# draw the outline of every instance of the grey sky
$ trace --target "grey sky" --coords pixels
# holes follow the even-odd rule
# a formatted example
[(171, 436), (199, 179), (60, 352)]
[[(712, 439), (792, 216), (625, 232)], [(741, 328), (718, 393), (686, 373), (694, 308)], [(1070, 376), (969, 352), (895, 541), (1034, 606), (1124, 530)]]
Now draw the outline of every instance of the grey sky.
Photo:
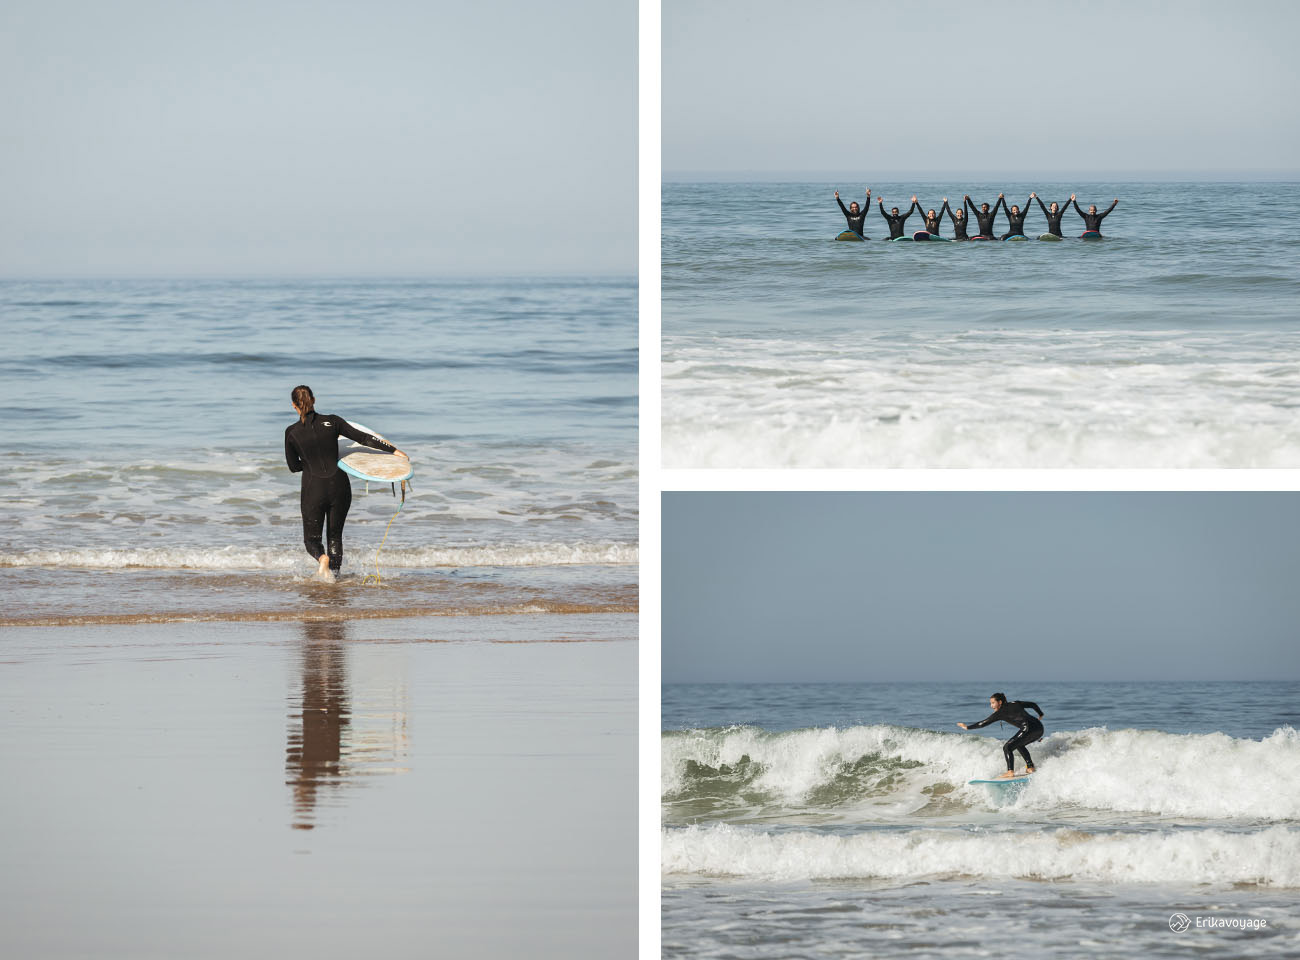
[(854, 170), (873, 178), (937, 174), (1129, 175), (1185, 173), (1294, 176), (1300, 169), (1300, 73), (1295, 67), (1300, 5), (1289, 0), (1097, 0), (1059, 4), (1016, 0), (900, 2), (748, 0), (663, 0), (663, 165), (666, 178), (744, 171), (778, 175)]
[(327, 274), (404, 275), (636, 272), (637, 9), (634, 0), (569, 0), (535, 5), (524, 0), (320, 2), (274, 0), (180, 3), (163, 0), (8, 0), (0, 6), (0, 143), (0, 275)]
[(1240, 493), (667, 493), (663, 498), (662, 658), (664, 682), (960, 680), (971, 676), (1012, 680), (1300, 679), (1300, 494)]

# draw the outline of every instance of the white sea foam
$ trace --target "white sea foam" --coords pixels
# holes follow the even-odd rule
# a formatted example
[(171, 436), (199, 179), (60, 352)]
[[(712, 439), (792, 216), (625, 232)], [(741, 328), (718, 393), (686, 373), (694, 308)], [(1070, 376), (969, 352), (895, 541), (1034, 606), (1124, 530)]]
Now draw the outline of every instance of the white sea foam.
[[(1099, 728), (1054, 733), (1032, 748), (1039, 768), (1035, 778), (1014, 801), (1017, 808), (1028, 812), (1072, 807), (1120, 813), (1219, 820), (1300, 820), (1300, 734), (1288, 725), (1261, 740), (1239, 739), (1220, 734), (1182, 735), (1145, 730), (1110, 730)], [(873, 725), (842, 729), (825, 728), (773, 733), (750, 727), (667, 733), (661, 740), (661, 791), (667, 801), (696, 795), (689, 761), (716, 770), (724, 765), (733, 768), (748, 757), (752, 777), (747, 787), (780, 804), (806, 809), (818, 789), (832, 784), (862, 758), (873, 754), (920, 764), (905, 770), (886, 795), (871, 797), (876, 813), (905, 813), (923, 806), (932, 796), (920, 791), (938, 784), (949, 784), (966, 803), (986, 807), (992, 802), (983, 787), (967, 785), (967, 780), (987, 777), (1000, 766), (1001, 756), (986, 739), (897, 726)]]
[(1082, 880), (1190, 884), (1248, 883), (1289, 888), (1300, 887), (1300, 832), (1277, 825), (1251, 833), (1216, 829), (1145, 832), (1086, 832), (1068, 828), (1032, 831), (877, 830), (849, 835), (806, 832), (768, 833), (752, 828), (716, 824), (663, 830), (661, 845), (663, 873), (716, 875), (773, 880), (798, 880), (844, 878), (910, 878), (961, 875), (998, 879)]
[(990, 331), (895, 338), (864, 334), (828, 336), (820, 340), (682, 337), (665, 339), (663, 362), (663, 454), (666, 467), (1300, 467), (1300, 423), (1293, 408), (1300, 389), (1300, 365), (1285, 359), (1294, 342), (1270, 336), (1191, 334), (1176, 331), (1088, 333), (1053, 331)]
[[(102, 549), (84, 548), (65, 550), (43, 549), (0, 552), (0, 567), (111, 568), (140, 568), (210, 570), (296, 570), (303, 567), (305, 554), (300, 550), (229, 546), (207, 547)], [(637, 563), (638, 549), (635, 544), (608, 542), (583, 542), (575, 543), (523, 543), (457, 547), (387, 548), (381, 553), (384, 568), (479, 567), (489, 566), (508, 567)], [(373, 550), (352, 546), (349, 552), (353, 559), (361, 563), (373, 555)]]

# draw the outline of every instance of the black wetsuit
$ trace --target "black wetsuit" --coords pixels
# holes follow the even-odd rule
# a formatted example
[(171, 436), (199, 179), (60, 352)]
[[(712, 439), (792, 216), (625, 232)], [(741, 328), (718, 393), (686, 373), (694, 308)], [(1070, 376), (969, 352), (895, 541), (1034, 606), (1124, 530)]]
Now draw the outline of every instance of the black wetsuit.
[(979, 228), (978, 236), (992, 239), (995, 219), (1003, 203), (1003, 198), (999, 197), (997, 203), (985, 214), (972, 200), (970, 212), (974, 214), (978, 222)]
[(1002, 239), (1012, 236), (1024, 236), (1023, 224), (1029, 210), (1027, 201), (1025, 206), (1021, 207), (1019, 214), (1013, 214), (1008, 206), (1006, 212), (1009, 224), (1009, 232), (1003, 235)]
[(865, 238), (865, 220), (869, 212), (869, 198), (867, 208), (861, 208), (858, 214), (852, 214), (840, 198), (836, 197), (837, 202), (847, 221), (850, 230)]
[(391, 453), (395, 448), (383, 440), (357, 430), (337, 415), (324, 415), (312, 411), (302, 421), (291, 424), (285, 431), (285, 452), (289, 471), (302, 473), (300, 500), (306, 550), (316, 561), (326, 552), (322, 543), (322, 524), (328, 519), (327, 537), (330, 568), (337, 572), (342, 564), (342, 532), (351, 500), (351, 488), (348, 475), (338, 468), (338, 440), (341, 435), (375, 449)]
[(1117, 198), (1106, 211), (1093, 214), (1084, 211), (1080, 209), (1076, 201), (1071, 201), (1076, 212), (1084, 219), (1086, 231), (1100, 232), (1100, 228), (1101, 222), (1109, 213), (1113, 211), (1118, 202)]
[(904, 236), (905, 222), (914, 210), (919, 210), (919, 204), (914, 201), (906, 212), (895, 215), (886, 212), (883, 206), (883, 200), (879, 200), (880, 212), (887, 222), (890, 230), (890, 240)]
[(959, 219), (955, 217), (954, 212), (948, 207), (948, 214), (954, 228), (954, 240), (965, 240), (969, 239), (966, 231), (969, 218), (966, 201), (963, 201), (963, 217)]
[(1018, 728), (1018, 732), (1003, 744), (1003, 749), (1008, 771), (1014, 770), (1014, 752), (1018, 750), (1025, 761), (1027, 768), (1034, 765), (1026, 746), (1042, 738), (1044, 729), (1039, 719), (1029, 714), (1028, 710), (1034, 710), (1041, 717), (1043, 713), (1036, 703), (1028, 701), (1011, 701), (1005, 703), (996, 711), (984, 720), (967, 725), (968, 730), (978, 729), (996, 721), (1007, 722)]
[(1054, 215), (1040, 198), (1035, 197), (1048, 223), (1048, 233), (1058, 237), (1062, 237), (1061, 228), (1061, 220), (1068, 208), (1070, 201), (1066, 201), (1057, 205), (1057, 211)]
[(934, 235), (939, 235), (941, 225), (944, 211), (948, 208), (945, 200), (943, 209), (939, 210), (933, 219), (923, 213), (923, 217), (926, 231)]

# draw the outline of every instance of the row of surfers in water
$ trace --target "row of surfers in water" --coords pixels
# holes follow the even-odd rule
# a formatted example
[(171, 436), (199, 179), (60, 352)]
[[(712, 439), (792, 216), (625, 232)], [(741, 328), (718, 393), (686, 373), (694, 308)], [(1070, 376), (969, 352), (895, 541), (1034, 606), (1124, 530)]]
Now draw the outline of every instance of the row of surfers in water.
[[(988, 203), (977, 204), (965, 195), (961, 207), (953, 210), (945, 196), (939, 211), (931, 209), (923, 213), (926, 231), (938, 236), (944, 213), (948, 215), (953, 225), (955, 240), (968, 240), (967, 227), (971, 215), (977, 219), (979, 231), (975, 238), (994, 239), (994, 222), (999, 212), (1005, 209), (1010, 229), (1000, 237), (1024, 236), (1024, 222), (1029, 211), (1029, 201), (1022, 207), (1015, 205), (1006, 207), (1004, 195), (1000, 193), (992, 210)], [(1073, 194), (1063, 203), (1052, 202), (1048, 208), (1035, 193), (1031, 193), (1028, 200), (1036, 200), (1048, 223), (1048, 233), (1061, 238), (1061, 220), (1071, 205), (1084, 221), (1086, 231), (1100, 234), (1100, 223), (1119, 203), (1118, 197), (1106, 211), (1100, 213), (1095, 205), (1090, 205), (1087, 212), (1080, 209)], [(837, 190), (835, 197), (852, 231), (865, 239), (865, 221), (870, 209), (871, 191), (867, 189), (865, 210), (855, 200), (846, 208)], [(891, 240), (903, 237), (905, 220), (914, 212), (920, 212), (922, 208), (913, 194), (911, 207), (902, 214), (896, 206), (886, 213), (882, 199), (878, 199), (880, 212), (888, 224)]]

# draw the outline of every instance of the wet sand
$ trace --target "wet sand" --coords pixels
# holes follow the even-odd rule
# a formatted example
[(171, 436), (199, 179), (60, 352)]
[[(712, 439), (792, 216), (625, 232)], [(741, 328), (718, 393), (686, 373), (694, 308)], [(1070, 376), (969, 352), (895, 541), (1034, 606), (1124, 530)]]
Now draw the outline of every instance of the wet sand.
[(0, 752), (8, 778), (0, 802), (6, 832), (0, 910), (4, 955), (19, 957), (517, 957), (634, 956), (636, 948), (636, 616), (608, 613), (259, 622), (10, 627), (0, 631), (0, 694), (6, 734)]

